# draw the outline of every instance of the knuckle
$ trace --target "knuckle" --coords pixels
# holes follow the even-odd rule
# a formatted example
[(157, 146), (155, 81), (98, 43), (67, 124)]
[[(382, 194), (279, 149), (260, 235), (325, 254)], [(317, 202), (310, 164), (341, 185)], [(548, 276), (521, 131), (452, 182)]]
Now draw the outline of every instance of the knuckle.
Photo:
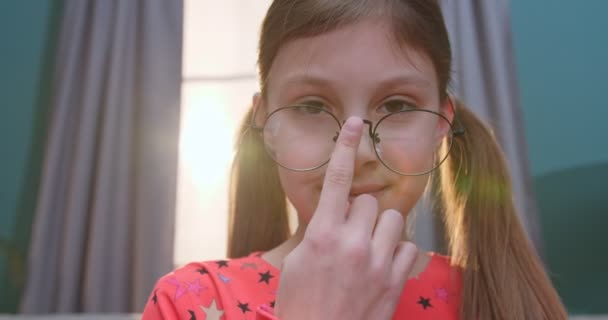
[(403, 288), (398, 286), (398, 283), (396, 283), (390, 280), (387, 280), (387, 284), (384, 288), (385, 292), (385, 296), (392, 298), (396, 298), (398, 299), (401, 295), (403, 291)]
[(332, 165), (327, 171), (327, 178), (330, 183), (340, 186), (349, 186), (351, 182), (353, 173), (349, 167), (342, 165)]
[(381, 261), (375, 261), (370, 267), (370, 273), (373, 279), (377, 282), (382, 281), (384, 277), (385, 271), (384, 263)]
[(337, 240), (337, 236), (327, 228), (324, 228), (319, 230), (311, 230), (311, 232), (307, 232), (304, 238), (304, 240), (308, 245), (310, 249), (317, 253), (325, 253), (333, 251), (336, 246)]
[(345, 254), (348, 260), (358, 265), (365, 263), (369, 259), (370, 255), (370, 244), (364, 241), (360, 240), (355, 240), (349, 242), (346, 246), (345, 250)]
[(393, 286), (388, 275), (387, 269), (383, 261), (379, 261), (373, 264), (370, 268), (370, 275), (371, 281), (377, 285), (382, 291), (387, 291)]
[(381, 281), (380, 280), (382, 290), (386, 292), (390, 292), (394, 291), (396, 286), (390, 278), (391, 277), (383, 277)]

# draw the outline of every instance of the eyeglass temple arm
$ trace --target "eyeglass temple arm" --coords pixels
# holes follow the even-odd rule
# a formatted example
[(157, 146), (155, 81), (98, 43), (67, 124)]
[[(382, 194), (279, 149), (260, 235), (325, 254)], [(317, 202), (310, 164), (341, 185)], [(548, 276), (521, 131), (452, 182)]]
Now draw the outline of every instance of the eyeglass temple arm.
[(456, 111), (457, 101), (455, 97), (454, 97), (452, 93), (448, 92), (448, 99), (452, 108), (452, 109), (454, 116), (452, 126), (452, 131), (454, 136), (461, 136), (465, 134), (466, 133), (466, 129), (460, 120), (458, 116), (457, 109)]
[(249, 121), (249, 129), (256, 131), (260, 131), (264, 128), (263, 127), (257, 126), (255, 120), (257, 116), (257, 109), (253, 109)]

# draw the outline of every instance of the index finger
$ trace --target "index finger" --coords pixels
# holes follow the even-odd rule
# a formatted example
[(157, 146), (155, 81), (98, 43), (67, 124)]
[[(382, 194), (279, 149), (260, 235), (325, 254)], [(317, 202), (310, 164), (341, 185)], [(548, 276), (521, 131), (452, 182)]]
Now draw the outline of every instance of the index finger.
[(361, 139), (363, 123), (361, 119), (357, 117), (350, 117), (345, 123), (341, 130), (326, 171), (318, 205), (313, 220), (334, 221), (338, 221), (343, 220), (346, 216), (346, 209), (352, 181), (357, 150)]

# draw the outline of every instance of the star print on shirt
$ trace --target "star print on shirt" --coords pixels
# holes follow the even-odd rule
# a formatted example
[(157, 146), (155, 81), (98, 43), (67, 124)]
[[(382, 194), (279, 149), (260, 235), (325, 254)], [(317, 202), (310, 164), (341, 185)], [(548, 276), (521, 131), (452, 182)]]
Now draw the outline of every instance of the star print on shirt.
[(449, 294), (446, 288), (438, 288), (436, 289), (435, 290), (435, 294), (438, 299), (443, 301), (446, 303), (448, 303)]
[(174, 299), (176, 301), (180, 298), (186, 293), (187, 289), (184, 285), (180, 283), (177, 279), (173, 278), (170, 278), (165, 281), (175, 286), (176, 288)]
[(226, 284), (230, 282), (232, 280), (229, 277), (225, 276), (220, 273), (218, 273), (218, 276), (222, 282), (226, 283)]
[(244, 315), (247, 312), (251, 312), (248, 305), (250, 304), (246, 303), (241, 303), (241, 302), (237, 300), (238, 304), (238, 306), (241, 310)]
[(430, 298), (425, 298), (421, 296), (420, 295), (420, 299), (417, 303), (417, 304), (421, 304), (424, 309), (425, 310), (430, 307), (432, 308), (433, 307), (430, 302)]
[(191, 317), (190, 316), (190, 320), (196, 320), (196, 316), (194, 312), (195, 311), (189, 310), (188, 311)]
[(158, 289), (157, 288), (154, 292), (154, 294), (152, 300), (155, 305), (156, 305), (158, 301), (157, 294)]
[[(252, 255), (247, 257), (230, 260), (226, 258), (191, 263), (161, 277), (149, 296), (143, 319), (161, 319), (168, 314), (173, 314), (177, 320), (188, 320), (192, 318), (199, 320), (224, 320), (228, 318), (235, 320), (255, 319), (258, 308), (271, 314), (274, 309), (279, 309), (277, 292), (281, 278), (278, 268)], [(413, 316), (420, 320), (424, 318), (435, 319), (455, 320), (461, 301), (462, 290), (460, 269), (452, 268), (448, 259), (443, 257), (433, 257), (435, 261), (429, 264), (430, 272), (424, 272), (417, 282), (408, 282), (409, 290), (405, 290), (400, 300), (400, 306), (395, 309), (394, 319), (406, 319)]]
[(217, 307), (215, 299), (214, 298), (208, 308), (201, 305), (199, 305), (200, 309), (204, 312), (206, 316), (205, 320), (220, 320), (224, 313), (225, 312)]
[(189, 291), (196, 294), (196, 295), (200, 295), (200, 292), (203, 290), (209, 289), (205, 286), (200, 284), (200, 280), (198, 279), (196, 279), (196, 281), (189, 283), (188, 284), (188, 291)]
[(274, 278), (274, 276), (270, 274), (270, 271), (266, 271), (265, 273), (259, 273), (260, 277), (259, 283), (262, 282), (266, 282), (264, 283), (269, 284), (269, 280), (272, 278)]
[(209, 273), (206, 268), (199, 268), (201, 269), (197, 269), (196, 272), (200, 273), (202, 275), (209, 274)]

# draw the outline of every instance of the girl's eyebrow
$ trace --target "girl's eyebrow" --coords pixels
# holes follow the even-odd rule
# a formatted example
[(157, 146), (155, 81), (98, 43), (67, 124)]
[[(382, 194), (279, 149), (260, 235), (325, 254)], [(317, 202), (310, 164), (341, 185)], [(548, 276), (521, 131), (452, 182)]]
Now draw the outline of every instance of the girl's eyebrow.
[(384, 79), (379, 82), (377, 87), (382, 89), (383, 88), (392, 88), (402, 86), (414, 86), (422, 88), (426, 88), (431, 86), (431, 83), (426, 79), (422, 77), (412, 74), (399, 74), (392, 77), (388, 77)]
[[(317, 87), (333, 87), (334, 82), (330, 79), (319, 74), (303, 73), (294, 73), (287, 76), (284, 81), (280, 82), (283, 89), (293, 85), (307, 85)], [(387, 77), (377, 83), (376, 87), (377, 89), (392, 88), (403, 86), (414, 86), (424, 88), (430, 87), (430, 82), (423, 78), (413, 74), (407, 74), (399, 73), (395, 75)]]
[(284, 81), (281, 82), (281, 87), (286, 88), (284, 87), (289, 87), (293, 85), (306, 85), (320, 87), (332, 87), (332, 82), (329, 78), (319, 75), (315, 75), (308, 73), (292, 73), (287, 76)]

